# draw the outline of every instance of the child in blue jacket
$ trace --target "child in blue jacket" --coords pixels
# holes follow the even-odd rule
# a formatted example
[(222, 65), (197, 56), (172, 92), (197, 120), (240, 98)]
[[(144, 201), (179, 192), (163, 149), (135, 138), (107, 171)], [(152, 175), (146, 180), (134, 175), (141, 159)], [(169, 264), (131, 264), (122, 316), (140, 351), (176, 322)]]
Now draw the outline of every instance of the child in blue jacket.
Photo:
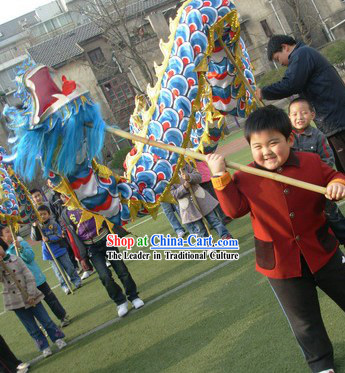
[(46, 243), (48, 244), (60, 266), (68, 275), (71, 281), (77, 289), (82, 286), (80, 277), (79, 276), (69, 257), (63, 238), (62, 230), (60, 226), (51, 216), (50, 210), (46, 205), (42, 205), (37, 208), (43, 223), (41, 227), (43, 238), (37, 226), (37, 224), (32, 227), (31, 234), (31, 238), (37, 241), (42, 240), (42, 250), (43, 260), (50, 260), (55, 274), (56, 275), (65, 294), (69, 294), (70, 291), (48, 250)]
[[(61, 328), (69, 325), (70, 321), (67, 315), (65, 310), (51, 289), (46, 280), (45, 276), (38, 265), (35, 260), (35, 254), (30, 245), (24, 240), (20, 236), (17, 239), (17, 246), (19, 249), (19, 255), (34, 276), (37, 288), (45, 295), (44, 300), (55, 315), (61, 322)], [(13, 242), (13, 238), (9, 227), (5, 226), (6, 227), (0, 227), (0, 237), (2, 241), (1, 246), (5, 246), (6, 253), (12, 255), (16, 255), (16, 251)]]

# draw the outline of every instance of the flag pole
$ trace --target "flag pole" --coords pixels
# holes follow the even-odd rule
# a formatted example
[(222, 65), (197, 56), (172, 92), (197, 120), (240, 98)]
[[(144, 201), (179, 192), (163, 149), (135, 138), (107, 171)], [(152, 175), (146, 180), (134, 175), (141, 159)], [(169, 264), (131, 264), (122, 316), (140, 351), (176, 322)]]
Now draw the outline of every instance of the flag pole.
[[(226, 168), (233, 169), (274, 180), (283, 183), (325, 195), (326, 191), (326, 188), (318, 185), (316, 185), (268, 171), (263, 170), (230, 161), (226, 161)], [(125, 131), (107, 126), (106, 125), (105, 131), (130, 140), (135, 142), (136, 141), (141, 142), (147, 145), (163, 149), (168, 151), (177, 153), (184, 156), (203, 161), (206, 161), (206, 155), (199, 153), (173, 145), (167, 144), (129, 133)], [(91, 128), (93, 123), (85, 123), (86, 126)]]

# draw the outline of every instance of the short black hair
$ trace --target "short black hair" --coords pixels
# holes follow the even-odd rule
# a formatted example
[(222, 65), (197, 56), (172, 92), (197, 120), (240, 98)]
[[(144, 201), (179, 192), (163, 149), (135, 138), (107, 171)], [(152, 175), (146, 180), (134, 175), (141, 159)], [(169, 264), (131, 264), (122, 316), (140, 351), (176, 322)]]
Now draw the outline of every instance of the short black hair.
[(311, 102), (307, 99), (303, 97), (298, 97), (294, 99), (290, 102), (290, 103), (288, 107), (288, 113), (290, 113), (290, 109), (293, 104), (303, 102), (307, 103), (307, 104), (309, 107), (310, 111), (315, 112), (315, 110)]
[(50, 216), (51, 212), (48, 206), (44, 205), (40, 205), (37, 209), (39, 211), (45, 211), (49, 213)]
[(292, 45), (296, 45), (296, 40), (290, 36), (286, 35), (273, 35), (270, 39), (267, 46), (267, 56), (269, 61), (273, 61), (273, 55), (277, 52), (281, 52), (282, 50), (282, 44)]
[(289, 118), (285, 111), (273, 105), (269, 105), (264, 107), (263, 107), (256, 110), (249, 115), (245, 123), (244, 130), (244, 136), (250, 145), (251, 134), (266, 130), (275, 130), (283, 134), (287, 140), (292, 131), (292, 126)]
[(41, 193), (42, 195), (42, 193), (39, 189), (35, 188), (33, 189), (31, 189), (30, 192), (31, 195), (37, 192)]

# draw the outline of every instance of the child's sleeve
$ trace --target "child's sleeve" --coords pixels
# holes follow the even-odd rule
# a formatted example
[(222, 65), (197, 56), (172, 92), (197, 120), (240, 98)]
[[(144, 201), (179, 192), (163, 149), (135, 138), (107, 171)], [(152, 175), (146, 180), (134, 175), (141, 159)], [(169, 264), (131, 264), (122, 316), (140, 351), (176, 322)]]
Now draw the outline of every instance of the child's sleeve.
[(211, 180), (222, 209), (224, 213), (228, 216), (232, 218), (238, 218), (243, 216), (250, 212), (250, 207), (249, 203), (247, 199), (240, 191), (237, 186), (239, 182), (237, 175), (235, 173), (232, 180), (230, 173), (226, 172), (223, 176), (219, 177), (213, 177)]
[(34, 262), (35, 254), (30, 245), (25, 241), (20, 241), (20, 246), (19, 250), (20, 252), (20, 256), (26, 264), (27, 263), (31, 263), (33, 260)]
[(41, 241), (42, 239), (42, 237), (40, 231), (37, 226), (33, 226), (32, 224), (31, 228), (31, 232), (30, 236), (32, 240), (37, 241)]
[(188, 174), (190, 177), (190, 183), (194, 185), (199, 184), (200, 184), (202, 180), (202, 176), (201, 175), (197, 170), (196, 168), (192, 168), (191, 170), (187, 170), (189, 171)]
[(345, 175), (342, 173), (335, 170), (327, 164), (325, 162), (321, 162), (319, 158), (319, 162), (321, 165), (321, 170), (323, 174), (324, 180), (324, 185), (322, 185), (327, 187), (327, 186), (332, 183), (336, 182), (345, 185)]
[(48, 242), (56, 242), (61, 240), (62, 236), (62, 230), (59, 224), (58, 223), (54, 223), (53, 225), (53, 229), (51, 230), (51, 234), (48, 235)]
[(321, 158), (323, 162), (327, 163), (329, 166), (333, 167), (334, 163), (335, 163), (334, 156), (333, 152), (325, 136), (321, 132), (318, 134), (317, 145), (317, 152)]
[(174, 184), (171, 188), (171, 193), (176, 200), (180, 199), (189, 194), (188, 188), (187, 190), (184, 186), (185, 185), (179, 184)]

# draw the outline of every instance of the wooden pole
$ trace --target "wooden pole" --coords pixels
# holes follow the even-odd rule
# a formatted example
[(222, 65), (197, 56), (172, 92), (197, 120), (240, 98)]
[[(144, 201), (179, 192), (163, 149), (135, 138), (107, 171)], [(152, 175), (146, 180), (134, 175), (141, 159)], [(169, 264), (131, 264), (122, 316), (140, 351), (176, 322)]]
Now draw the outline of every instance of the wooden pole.
[(2, 259), (0, 262), (0, 265), (3, 269), (10, 277), (14, 282), (17, 287), (21, 293), (25, 301), (28, 299), (28, 294), (27, 292), (21, 285), (14, 274), (7, 266)]
[[(65, 282), (68, 288), (73, 295), (74, 293), (71, 284), (65, 273), (61, 267), (55, 256), (52, 251), (48, 243), (49, 242), (44, 242), (53, 260), (57, 267)], [(40, 226), (38, 225), (37, 226), (42, 237), (43, 240), (43, 236), (44, 236)], [(38, 224), (40, 223), (36, 223)]]
[(237, 72), (240, 77), (242, 81), (253, 97), (253, 98), (257, 103), (259, 107), (263, 107), (265, 106), (263, 102), (256, 97), (255, 92), (253, 88), (250, 84), (247, 79), (244, 75), (243, 72), (237, 63), (229, 48), (228, 48), (224, 42), (221, 37), (219, 37), (219, 41), (223, 48), (228, 58), (235, 67), (237, 70)]
[[(226, 167), (229, 168), (242, 171), (248, 173), (258, 176), (267, 178), (286, 184), (294, 186), (318, 193), (322, 194), (326, 194), (326, 188), (321, 186), (316, 185), (295, 179), (281, 175), (276, 173), (263, 170), (229, 161), (226, 161)], [(186, 149), (156, 141), (136, 135), (131, 134), (122, 130), (113, 128), (109, 126), (106, 126), (105, 130), (116, 135), (133, 141), (137, 141), (152, 146), (180, 154), (184, 156), (203, 161), (206, 161), (206, 155)], [(86, 123), (85, 125), (92, 128), (92, 123)]]
[(208, 234), (210, 236), (212, 235), (207, 221), (205, 217), (202, 212), (195, 195), (193, 190), (192, 187), (189, 187), (188, 189), (190, 193), (193, 200), (195, 206), (202, 216), (202, 220), (204, 224)]
[(17, 243), (17, 238), (15, 232), (11, 223), (8, 219), (7, 221), (8, 226), (10, 229), (10, 230), (12, 237), (13, 240), (13, 244), (15, 248), (16, 255), (19, 257), (19, 249)]

